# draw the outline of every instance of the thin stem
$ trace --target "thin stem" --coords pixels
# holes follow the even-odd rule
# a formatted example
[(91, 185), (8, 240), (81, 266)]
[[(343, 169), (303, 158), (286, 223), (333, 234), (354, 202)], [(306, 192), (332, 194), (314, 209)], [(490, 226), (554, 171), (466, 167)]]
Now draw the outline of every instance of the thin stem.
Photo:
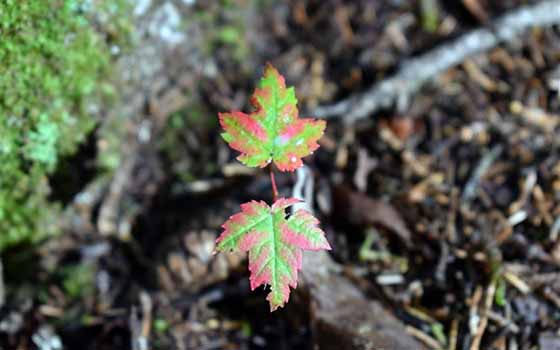
[(272, 186), (273, 194), (273, 202), (277, 202), (276, 201), (278, 197), (278, 190), (276, 185), (274, 173), (273, 168), (272, 166), (269, 167), (270, 171), (270, 177)]

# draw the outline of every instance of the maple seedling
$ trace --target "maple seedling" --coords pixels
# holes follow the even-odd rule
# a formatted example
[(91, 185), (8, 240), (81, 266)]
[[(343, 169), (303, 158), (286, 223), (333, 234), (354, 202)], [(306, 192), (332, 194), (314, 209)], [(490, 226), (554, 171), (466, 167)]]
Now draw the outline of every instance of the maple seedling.
[(249, 114), (237, 111), (226, 113), (219, 113), (219, 120), (224, 131), (221, 135), (231, 148), (241, 153), (237, 159), (246, 166), (263, 168), (269, 166), (274, 204), (270, 206), (262, 201), (251, 201), (241, 205), (241, 212), (232, 216), (222, 225), (223, 231), (216, 241), (216, 251), (235, 251), (248, 252), (249, 256), (250, 286), (252, 290), (262, 285), (270, 285), (270, 291), (267, 297), (272, 312), (283, 305), (289, 300), (290, 288), (296, 288), (299, 270), (302, 266), (302, 258), (303, 250), (331, 249), (323, 231), (317, 226), (319, 222), (310, 212), (300, 209), (286, 219), (285, 209), (301, 201), (295, 198), (279, 198), (272, 163), (280, 172), (293, 171), (303, 165), (302, 158), (314, 152), (319, 146), (316, 141), (323, 135), (326, 124), (323, 120), (303, 119), (298, 118), (297, 101), (293, 87), (287, 88), (284, 79), (272, 65), (267, 64), (262, 78), (251, 99), (251, 104), (256, 110)]

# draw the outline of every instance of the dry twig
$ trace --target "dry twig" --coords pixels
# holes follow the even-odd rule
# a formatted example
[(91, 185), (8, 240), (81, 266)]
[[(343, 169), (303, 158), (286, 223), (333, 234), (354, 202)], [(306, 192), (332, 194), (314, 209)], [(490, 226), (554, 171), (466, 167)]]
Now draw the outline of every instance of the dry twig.
[(129, 319), (129, 325), (131, 332), (131, 346), (133, 350), (149, 350), (149, 341), (152, 319), (152, 310), (153, 306), (151, 297), (145, 292), (140, 292), (140, 300), (142, 312), (141, 320), (138, 317), (138, 311), (134, 306)]
[(475, 55), (493, 48), (500, 43), (511, 41), (531, 27), (542, 27), (560, 23), (560, 0), (549, 0), (530, 6), (523, 7), (506, 14), (491, 22), (489, 26), (471, 31), (451, 42), (443, 45), (423, 55), (403, 62), (401, 69), (392, 77), (375, 85), (368, 90), (332, 105), (317, 108), (310, 115), (322, 118), (344, 116), (345, 123), (352, 123), (359, 119), (362, 119), (381, 108), (390, 106), (395, 102), (405, 101), (418, 90), (425, 83), (444, 71)]
[(496, 282), (493, 280), (487, 288), (485, 293), (485, 297), (482, 311), (478, 325), (471, 344), (470, 350), (479, 350), (482, 338), (486, 329), (488, 322), (488, 314), (491, 309), (496, 289)]

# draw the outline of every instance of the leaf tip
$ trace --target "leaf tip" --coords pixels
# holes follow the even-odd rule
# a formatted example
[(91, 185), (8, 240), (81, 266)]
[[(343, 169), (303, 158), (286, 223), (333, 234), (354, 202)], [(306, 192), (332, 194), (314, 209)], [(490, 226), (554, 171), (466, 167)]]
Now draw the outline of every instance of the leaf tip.
[(276, 68), (273, 65), (270, 61), (268, 61), (265, 63), (264, 74), (266, 77), (267, 73), (271, 73), (276, 75), (280, 75), (280, 74)]
[(289, 299), (289, 295), (279, 300), (275, 300), (271, 292), (266, 299), (269, 301), (270, 308), (270, 312), (274, 312), (275, 311), (279, 308), (283, 308), (288, 301)]
[(325, 244), (318, 249), (328, 250), (326, 251), (331, 251), (332, 249), (332, 248), (327, 240), (325, 238)]
[(322, 136), (324, 133), (326, 129), (327, 124), (325, 120), (319, 119), (315, 119), (320, 129), (320, 135)]

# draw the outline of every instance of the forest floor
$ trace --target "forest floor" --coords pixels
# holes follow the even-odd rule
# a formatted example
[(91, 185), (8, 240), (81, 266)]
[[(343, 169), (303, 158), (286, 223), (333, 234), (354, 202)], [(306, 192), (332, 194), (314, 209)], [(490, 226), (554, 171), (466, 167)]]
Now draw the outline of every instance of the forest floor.
[[(332, 113), (318, 152), (307, 158), (305, 172), (277, 174), (280, 194), (289, 196), (307, 180), (304, 191), (333, 249), (303, 272), (303, 280), (286, 307), (270, 314), (263, 289), (250, 292), (246, 257), (232, 254), (211, 255), (222, 223), (249, 199), (272, 200), (267, 172), (242, 167), (219, 135), (218, 111), (250, 110), (249, 99), (267, 61), (272, 63), (296, 89), (301, 115), (312, 117), (326, 106), (364, 94), (369, 88), (397, 74), (404, 65), (479, 28), (492, 28), (501, 16), (539, 2), (515, 0), (495, 1), (298, 1), (282, 2), (222, 1), (137, 1), (132, 45), (117, 56), (114, 69), (122, 99), (99, 109), (103, 115), (99, 127), (77, 154), (66, 160), (52, 178), (53, 198), (64, 206), (59, 222), (64, 232), (33, 249), (13, 249), (3, 256), (7, 297), (0, 322), (3, 349), (209, 349), (432, 349), (560, 350), (560, 26), (538, 26), (462, 60), (432, 77), (414, 92), (354, 119), (351, 102), (344, 113)], [(111, 171), (99, 171), (98, 162), (114, 164)], [(328, 275), (313, 271), (321, 264), (329, 265)]]

